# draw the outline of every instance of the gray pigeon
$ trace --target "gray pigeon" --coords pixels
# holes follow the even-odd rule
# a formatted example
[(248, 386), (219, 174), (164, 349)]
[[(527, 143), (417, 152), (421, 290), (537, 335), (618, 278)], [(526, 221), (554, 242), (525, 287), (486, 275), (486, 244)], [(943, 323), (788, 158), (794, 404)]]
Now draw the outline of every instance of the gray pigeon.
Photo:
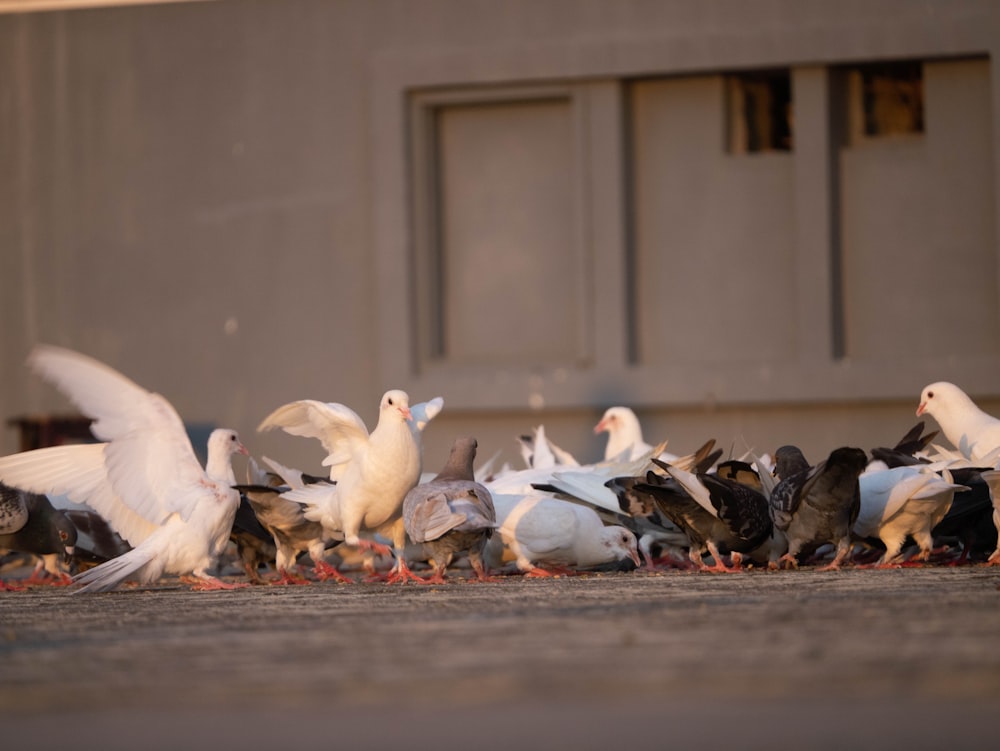
[[(784, 563), (796, 568), (798, 554), (806, 549), (813, 549), (827, 543), (834, 544), (837, 550), (835, 558), (825, 569), (838, 569), (850, 551), (851, 530), (860, 508), (859, 474), (866, 468), (867, 454), (860, 448), (842, 447), (834, 450), (825, 461), (782, 477), (770, 496), (770, 509), (775, 528), (785, 535), (788, 545), (787, 552), (771, 564), (773, 568)], [(782, 450), (794, 447), (782, 447), (776, 454), (780, 472)]]
[[(34, 584), (70, 584), (70, 578), (60, 564), (64, 560), (73, 554), (78, 531), (61, 510), (54, 508), (46, 496), (19, 490), (0, 483), (0, 501), (5, 509), (15, 509), (23, 505), (25, 520), (17, 530), (0, 534), (0, 550), (31, 554), (40, 559), (34, 570), (25, 583)], [(20, 587), (0, 583), (0, 589), (17, 589)], [(43, 578), (42, 569), (53, 578)], [(15, 516), (20, 518), (22, 514), (18, 511)], [(6, 519), (13, 518), (9, 514)]]
[(810, 464), (799, 448), (793, 445), (785, 445), (776, 450), (774, 455), (775, 465), (775, 469), (774, 473), (779, 480), (783, 480), (810, 468)]
[(455, 440), (447, 464), (436, 477), (411, 489), (404, 498), (402, 513), (406, 532), (413, 542), (423, 544), (435, 567), (433, 575), (424, 581), (428, 583), (443, 583), (445, 570), (456, 554), (466, 553), (479, 581), (486, 581), (489, 577), (483, 562), (483, 551), (496, 526), (496, 515), (491, 494), (487, 488), (475, 481), (473, 469), (477, 446), (476, 438), (462, 437)]

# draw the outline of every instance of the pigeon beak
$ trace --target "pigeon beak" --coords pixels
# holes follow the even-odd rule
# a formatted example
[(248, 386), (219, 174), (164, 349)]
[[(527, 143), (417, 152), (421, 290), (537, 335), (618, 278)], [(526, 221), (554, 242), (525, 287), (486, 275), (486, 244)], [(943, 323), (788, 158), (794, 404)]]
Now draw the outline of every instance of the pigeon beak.
[(75, 546), (64, 546), (64, 547), (66, 554), (67, 559), (72, 556), (74, 555), (75, 550)]
[(594, 426), (593, 431), (595, 435), (605, 431), (606, 429), (606, 425), (604, 420), (601, 420), (598, 424)]
[(636, 564), (637, 568), (641, 568), (642, 564), (637, 550), (630, 550), (629, 555), (630, 559)]
[(412, 420), (412, 415), (410, 409), (407, 407), (399, 407), (398, 409), (401, 415), (408, 421)]
[(237, 452), (243, 455), (249, 456), (250, 454), (248, 450), (246, 449), (245, 445), (240, 442), (237, 449), (236, 448)]
[(924, 414), (927, 404), (926, 402), (921, 402), (916, 411), (916, 416), (920, 416)]

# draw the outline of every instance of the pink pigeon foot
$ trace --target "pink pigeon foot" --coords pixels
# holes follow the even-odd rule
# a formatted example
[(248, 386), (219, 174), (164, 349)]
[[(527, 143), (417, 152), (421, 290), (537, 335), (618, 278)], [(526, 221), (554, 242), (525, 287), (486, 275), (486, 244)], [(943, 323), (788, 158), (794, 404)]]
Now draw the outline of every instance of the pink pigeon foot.
[(500, 580), (491, 576), (482, 562), (473, 559), (471, 563), (476, 576), (476, 579), (469, 579), (470, 582), (474, 581), (482, 583), (487, 582), (496, 582)]
[(198, 577), (184, 576), (180, 578), (182, 582), (190, 584), (192, 591), (205, 591), (228, 590), (241, 589), (251, 586), (247, 583), (229, 583), (212, 576)]
[(338, 583), (349, 584), (354, 582), (339, 572), (337, 568), (323, 561), (320, 561), (315, 564), (313, 571), (316, 576), (322, 581), (332, 580)]
[(357, 543), (357, 547), (362, 550), (368, 550), (373, 552), (377, 555), (387, 556), (391, 556), (393, 551), (390, 546), (378, 543), (365, 539), (359, 539)]
[(414, 578), (418, 583), (428, 585), (441, 585), (449, 583), (442, 571), (435, 570), (433, 574), (426, 578)]
[(573, 570), (568, 568), (556, 566), (551, 566), (545, 569), (538, 567), (534, 567), (524, 574), (525, 578), (543, 578), (561, 576), (569, 576), (577, 573)]
[(272, 585), (309, 585), (311, 582), (304, 577), (293, 573), (287, 570), (279, 570), (279, 577), (269, 583)]
[(66, 574), (50, 575), (36, 571), (28, 578), (22, 582), (26, 585), (53, 586), (67, 586), (72, 584), (72, 578)]
[(397, 562), (396, 566), (386, 578), (386, 582), (392, 584), (398, 583), (403, 584), (410, 580), (419, 583), (427, 583), (427, 581), (413, 573), (401, 557)]

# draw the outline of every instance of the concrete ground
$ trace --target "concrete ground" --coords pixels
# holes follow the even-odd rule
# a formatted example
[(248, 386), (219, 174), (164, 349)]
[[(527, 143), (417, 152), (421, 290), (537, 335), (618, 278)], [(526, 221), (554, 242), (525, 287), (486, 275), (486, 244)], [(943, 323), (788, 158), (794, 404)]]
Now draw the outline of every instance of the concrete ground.
[(0, 743), (5, 749), (169, 749), (234, 748), (557, 749), (622, 749), (639, 742), (655, 748), (727, 746), (742, 749), (944, 748), (997, 747), (1000, 723), (1000, 568), (971, 567), (882, 570), (751, 572), (729, 575), (632, 572), (532, 580), (510, 577), (496, 583), (417, 586), (319, 584), (200, 593), (172, 586), (76, 597), (56, 588), (0, 594)]

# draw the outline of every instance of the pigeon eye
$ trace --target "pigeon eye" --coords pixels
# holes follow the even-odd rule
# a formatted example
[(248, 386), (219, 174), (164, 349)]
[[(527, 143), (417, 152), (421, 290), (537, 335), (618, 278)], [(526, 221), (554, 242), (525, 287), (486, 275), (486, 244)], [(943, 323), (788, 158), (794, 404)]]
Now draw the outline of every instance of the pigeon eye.
[(68, 535), (66, 532), (60, 531), (59, 534), (61, 541), (64, 541), (68, 539)]
[(393, 400), (391, 397), (387, 399), (387, 401), (388, 405), (392, 406), (393, 404)]
[(928, 397), (929, 399), (934, 397), (934, 392), (932, 391), (930, 392), (928, 392)]

